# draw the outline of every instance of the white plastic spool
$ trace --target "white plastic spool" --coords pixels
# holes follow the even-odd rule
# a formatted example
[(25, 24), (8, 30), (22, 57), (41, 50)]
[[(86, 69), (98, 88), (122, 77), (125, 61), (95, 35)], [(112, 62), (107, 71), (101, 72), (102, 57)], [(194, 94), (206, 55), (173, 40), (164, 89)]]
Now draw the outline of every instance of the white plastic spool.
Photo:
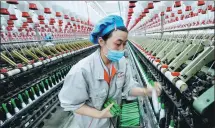
[(24, 108), (27, 106), (24, 102), (23, 102), (21, 104), (23, 109)]
[(182, 92), (186, 91), (188, 87), (188, 86), (184, 81), (180, 80), (179, 79), (176, 83), (176, 87)]
[(163, 74), (165, 74), (165, 73), (167, 70), (167, 68), (162, 68), (160, 69)]
[(166, 71), (165, 74), (165, 75), (172, 83), (176, 83), (177, 77), (176, 76), (172, 76), (171, 72), (170, 71)]
[(33, 102), (30, 97), (29, 99), (28, 97), (28, 101), (30, 105), (32, 102)]
[(33, 66), (29, 64), (27, 66), (28, 70), (29, 69), (33, 68)]
[(0, 74), (0, 79), (4, 79), (6, 77), (2, 74)]
[(42, 65), (42, 62), (37, 62), (32, 65), (35, 67)]
[(155, 65), (157, 67), (159, 63), (160, 62), (153, 61), (153, 65)]
[(57, 57), (53, 57), (49, 59), (51, 59), (51, 61), (53, 61), (57, 59)]
[(7, 114), (6, 112), (6, 118), (9, 119), (13, 116), (8, 112)]
[(41, 91), (39, 91), (39, 94), (40, 96), (43, 95)]
[(19, 111), (20, 110), (16, 107), (13, 109), (15, 109), (15, 113), (18, 113)]
[(27, 71), (29, 69), (25, 66), (21, 67), (22, 71)]
[(19, 69), (14, 69), (12, 70), (11, 70), (6, 73), (7, 75), (8, 76), (12, 76), (21, 72), (21, 70)]

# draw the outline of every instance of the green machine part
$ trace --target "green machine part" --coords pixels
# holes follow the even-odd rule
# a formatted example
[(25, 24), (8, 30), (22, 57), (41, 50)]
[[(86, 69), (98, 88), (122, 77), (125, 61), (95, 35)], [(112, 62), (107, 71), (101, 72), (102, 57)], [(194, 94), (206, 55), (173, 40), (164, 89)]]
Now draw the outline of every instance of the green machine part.
[(205, 92), (200, 96), (193, 102), (193, 107), (201, 114), (203, 114), (206, 109), (214, 102), (214, 86), (213, 86)]

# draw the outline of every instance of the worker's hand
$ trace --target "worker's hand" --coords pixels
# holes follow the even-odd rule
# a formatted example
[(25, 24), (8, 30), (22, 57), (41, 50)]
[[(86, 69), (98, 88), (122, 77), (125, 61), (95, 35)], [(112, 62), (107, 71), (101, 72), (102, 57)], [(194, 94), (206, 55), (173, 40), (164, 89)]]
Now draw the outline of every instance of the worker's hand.
[(113, 103), (111, 104), (101, 111), (100, 112), (99, 118), (109, 118), (114, 116), (110, 113), (110, 111), (111, 107), (115, 104)]
[(154, 82), (154, 87), (156, 90), (158, 96), (162, 95), (161, 94), (161, 90), (162, 88), (159, 82)]
[(158, 97), (159, 95), (160, 97), (161, 91), (161, 86), (158, 82), (154, 82), (154, 88), (144, 88), (144, 94), (148, 96), (152, 96), (152, 90), (155, 89)]
[(143, 88), (144, 89), (144, 93), (145, 97), (146, 95), (151, 97), (152, 95), (152, 88)]

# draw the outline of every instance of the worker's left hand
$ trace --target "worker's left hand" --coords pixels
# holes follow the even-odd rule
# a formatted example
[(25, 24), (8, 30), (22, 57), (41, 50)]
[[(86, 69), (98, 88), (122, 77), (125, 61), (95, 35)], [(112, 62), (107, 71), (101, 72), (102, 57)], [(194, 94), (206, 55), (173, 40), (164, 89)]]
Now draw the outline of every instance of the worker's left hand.
[(110, 105), (105, 108), (101, 111), (100, 110), (99, 118), (110, 118), (114, 116), (110, 113), (110, 111), (111, 107), (115, 104), (113, 103), (110, 104)]

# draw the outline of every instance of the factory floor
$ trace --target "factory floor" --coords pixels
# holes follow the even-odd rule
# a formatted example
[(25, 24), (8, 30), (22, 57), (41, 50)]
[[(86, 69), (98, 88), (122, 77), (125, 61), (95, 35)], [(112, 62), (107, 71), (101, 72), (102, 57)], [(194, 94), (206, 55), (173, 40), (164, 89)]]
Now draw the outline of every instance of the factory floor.
[(40, 128), (78, 128), (75, 125), (74, 120), (73, 122), (73, 117), (72, 113), (63, 111), (63, 109), (59, 106), (57, 106), (56, 111), (53, 113), (52, 114), (51, 118), (47, 119), (44, 120), (44, 125)]

